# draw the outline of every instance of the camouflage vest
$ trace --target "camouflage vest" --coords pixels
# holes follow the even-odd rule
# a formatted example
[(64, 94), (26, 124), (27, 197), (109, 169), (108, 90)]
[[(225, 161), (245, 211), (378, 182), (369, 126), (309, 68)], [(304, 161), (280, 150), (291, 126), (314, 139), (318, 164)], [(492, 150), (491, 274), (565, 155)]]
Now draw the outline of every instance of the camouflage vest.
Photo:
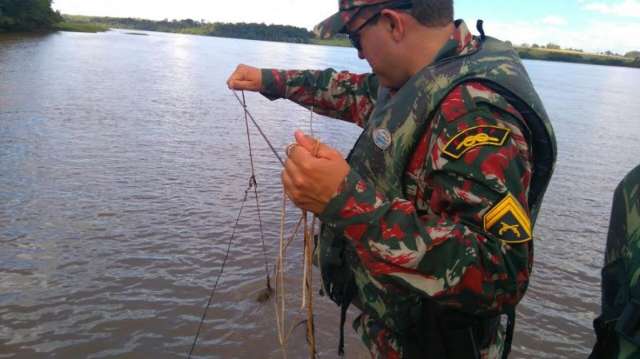
[(593, 322), (598, 339), (590, 358), (630, 358), (640, 357), (640, 199), (640, 165), (627, 175), (616, 188), (613, 201), (602, 276), (602, 314)]
[[(525, 69), (515, 51), (507, 44), (492, 38), (483, 36), (476, 51), (465, 55), (447, 58), (425, 67), (408, 81), (398, 92), (391, 97), (387, 89), (382, 88), (378, 95), (378, 101), (365, 129), (356, 143), (348, 159), (351, 167), (365, 179), (374, 183), (377, 190), (385, 193), (388, 198), (400, 197), (405, 198), (403, 183), (406, 167), (418, 143), (438, 109), (440, 104), (453, 89), (464, 82), (479, 82), (499, 93), (522, 114), (526, 122), (522, 127), (529, 130), (528, 138), (534, 161), (533, 176), (529, 196), (532, 223), (534, 223), (555, 162), (556, 152), (553, 131), (540, 99), (536, 93)], [(385, 308), (381, 310), (367, 304), (366, 299), (370, 294), (365, 291), (370, 279), (366, 270), (362, 267), (355, 251), (348, 241), (329, 226), (324, 225), (318, 242), (319, 260), (326, 293), (339, 305), (343, 306), (343, 319), (346, 308), (358, 292), (363, 311), (378, 316), (388, 327), (400, 332), (406, 330), (406, 316), (421, 316), (413, 311), (424, 298), (413, 295), (391, 297), (381, 292), (375, 294), (383, 297)], [(376, 129), (387, 129), (391, 134), (391, 145), (383, 152), (375, 143)]]

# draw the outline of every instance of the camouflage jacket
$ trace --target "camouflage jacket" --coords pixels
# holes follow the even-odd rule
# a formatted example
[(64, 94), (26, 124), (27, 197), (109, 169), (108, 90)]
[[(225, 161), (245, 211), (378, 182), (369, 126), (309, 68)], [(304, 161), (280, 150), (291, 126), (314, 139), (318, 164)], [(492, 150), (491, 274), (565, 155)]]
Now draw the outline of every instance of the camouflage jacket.
[[(640, 343), (637, 339), (633, 343), (633, 337), (640, 338), (637, 319), (632, 316), (640, 314), (640, 308), (636, 305), (631, 304), (632, 299), (640, 303), (640, 165), (627, 175), (618, 186), (614, 194), (604, 264), (602, 272), (602, 314), (595, 322), (596, 329), (598, 336), (598, 342), (594, 351), (593, 358), (640, 358)], [(628, 326), (623, 322), (625, 318), (631, 319)]]
[[(532, 175), (532, 155), (522, 114), (504, 98), (481, 82), (470, 81), (455, 87), (440, 104), (412, 149), (402, 175), (402, 188), (381, 188), (353, 168), (321, 217), (322, 221), (350, 242), (357, 253), (362, 270), (356, 272), (356, 282), (373, 284), (373, 286), (359, 285), (358, 298), (364, 314), (353, 323), (375, 356), (386, 357), (402, 356), (402, 345), (387, 321), (380, 320), (384, 315), (389, 298), (399, 298), (411, 293), (434, 299), (443, 305), (470, 315), (485, 316), (496, 315), (518, 304), (527, 287), (532, 264), (531, 220), (527, 228), (497, 223), (494, 230), (516, 240), (508, 244), (485, 231), (487, 217), (499, 207), (512, 208), (523, 222), (529, 221), (531, 213), (528, 198)], [(397, 96), (379, 87), (375, 75), (338, 72), (331, 69), (320, 71), (283, 71), (265, 69), (263, 73), (263, 94), (270, 98), (286, 98), (331, 117), (353, 122), (365, 128), (383, 96)], [(456, 32), (439, 53), (434, 62), (473, 52), (479, 45), (478, 40), (469, 33), (464, 23), (459, 23)], [(501, 354), (500, 340), (503, 330), (498, 330), (482, 352), (483, 357), (494, 358)], [(385, 145), (385, 134), (380, 134), (381, 147)]]

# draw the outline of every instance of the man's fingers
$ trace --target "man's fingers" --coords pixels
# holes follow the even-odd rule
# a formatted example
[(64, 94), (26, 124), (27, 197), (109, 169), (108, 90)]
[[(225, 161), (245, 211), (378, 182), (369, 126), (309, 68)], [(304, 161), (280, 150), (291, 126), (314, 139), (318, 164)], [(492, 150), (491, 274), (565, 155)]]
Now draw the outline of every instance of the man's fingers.
[[(296, 137), (297, 142), (288, 146), (286, 152), (288, 157), (282, 173), (282, 181), (286, 194), (297, 207), (312, 211), (317, 214), (322, 213), (330, 199), (334, 196), (337, 188), (350, 169), (348, 164), (339, 152), (328, 146), (322, 145), (317, 141), (297, 130)], [(317, 145), (319, 152), (319, 157), (313, 156), (312, 152)]]
[(311, 136), (307, 135), (303, 132), (299, 130), (295, 132), (296, 143), (300, 146), (304, 148), (307, 152), (315, 157), (329, 159), (342, 158), (342, 155), (338, 151), (331, 147), (321, 142), (317, 139)]
[(309, 151), (311, 151), (316, 141), (313, 137), (306, 135), (303, 131), (299, 130), (295, 130), (294, 134), (297, 144), (305, 148)]
[[(302, 166), (309, 161), (314, 160), (314, 159), (310, 151), (309, 151), (304, 147), (296, 143), (295, 143), (288, 146), (286, 150), (287, 158), (288, 156), (287, 164), (285, 167), (287, 170), (290, 167), (295, 167)], [(291, 166), (288, 165), (291, 163)]]
[(227, 84), (230, 89), (237, 90), (253, 90), (255, 86), (254, 85), (251, 81), (235, 80), (229, 80)]
[(292, 177), (296, 175), (291, 172), (293, 172), (292, 167), (293, 167), (289, 162), (287, 166), (282, 172), (281, 177), (283, 187), (287, 196), (294, 204), (298, 205), (299, 198), (297, 197), (299, 193), (294, 180)]
[(236, 68), (227, 81), (227, 84), (230, 89), (241, 90), (258, 91), (260, 88), (262, 80), (261, 77), (261, 71), (257, 68), (241, 64), (236, 67)]
[(234, 71), (229, 77), (227, 81), (227, 85), (231, 88), (234, 83), (242, 79), (243, 75), (242, 74), (241, 66), (238, 66)]

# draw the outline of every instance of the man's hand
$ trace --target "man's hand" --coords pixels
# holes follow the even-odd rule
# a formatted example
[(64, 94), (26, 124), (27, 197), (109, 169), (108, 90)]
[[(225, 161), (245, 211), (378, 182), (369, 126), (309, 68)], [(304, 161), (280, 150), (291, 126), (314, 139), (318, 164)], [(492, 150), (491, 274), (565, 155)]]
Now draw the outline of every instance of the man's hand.
[(262, 86), (262, 73), (260, 69), (246, 65), (240, 64), (227, 80), (227, 84), (230, 89), (237, 90), (259, 91)]
[[(350, 167), (340, 152), (324, 144), (317, 144), (316, 140), (300, 131), (295, 131), (296, 142), (288, 151), (288, 159), (285, 164), (285, 168), (282, 174), (282, 180), (285, 191), (297, 207), (307, 210), (319, 215), (323, 212), (327, 204), (336, 193), (340, 185), (350, 170)], [(316, 150), (316, 156), (313, 155)]]

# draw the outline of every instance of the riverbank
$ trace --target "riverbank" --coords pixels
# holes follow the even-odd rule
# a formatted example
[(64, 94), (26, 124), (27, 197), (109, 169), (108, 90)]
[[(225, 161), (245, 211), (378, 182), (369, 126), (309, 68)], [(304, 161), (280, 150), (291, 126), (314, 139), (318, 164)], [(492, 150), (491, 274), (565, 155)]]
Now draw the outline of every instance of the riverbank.
[(63, 22), (56, 24), (54, 28), (59, 31), (84, 32), (91, 33), (104, 32), (110, 30), (109, 26), (102, 24), (86, 22), (63, 21)]
[[(234, 24), (198, 22), (190, 19), (177, 21), (156, 21), (141, 19), (79, 16), (73, 15), (63, 15), (64, 21), (57, 24), (55, 28), (62, 31), (97, 32), (106, 31), (112, 28), (123, 28), (127, 29), (189, 34), (207, 36), (299, 43), (304, 43), (327, 46), (351, 47), (350, 41), (345, 38), (339, 38), (324, 40), (314, 38), (313, 34), (304, 29), (290, 26), (255, 24)], [(640, 58), (605, 55), (568, 50), (542, 48), (516, 47), (514, 47), (522, 59), (538, 60), (624, 67), (640, 68)]]
[[(577, 63), (599, 65), (629, 67), (636, 68), (640, 68), (640, 58), (635, 59), (621, 56), (611, 56), (567, 50), (555, 49), (517, 47), (516, 45), (515, 49), (522, 59)], [(310, 43), (325, 46), (332, 46), (351, 47), (351, 42), (347, 39), (331, 39), (327, 40), (313, 39)]]
[(640, 68), (640, 58), (633, 59), (628, 57), (618, 56), (612, 56), (566, 50), (560, 50), (540, 48), (531, 48), (515, 47), (522, 59), (542, 60), (564, 62), (588, 64), (612, 66), (620, 66), (625, 67)]
[(65, 21), (80, 25), (84, 24), (112, 28), (187, 34), (207, 36), (283, 42), (296, 43), (309, 43), (315, 35), (306, 29), (287, 25), (268, 25), (261, 23), (224, 23), (218, 22), (212, 23), (190, 19), (157, 21), (145, 19), (133, 18), (99, 17), (76, 15), (63, 15)]

